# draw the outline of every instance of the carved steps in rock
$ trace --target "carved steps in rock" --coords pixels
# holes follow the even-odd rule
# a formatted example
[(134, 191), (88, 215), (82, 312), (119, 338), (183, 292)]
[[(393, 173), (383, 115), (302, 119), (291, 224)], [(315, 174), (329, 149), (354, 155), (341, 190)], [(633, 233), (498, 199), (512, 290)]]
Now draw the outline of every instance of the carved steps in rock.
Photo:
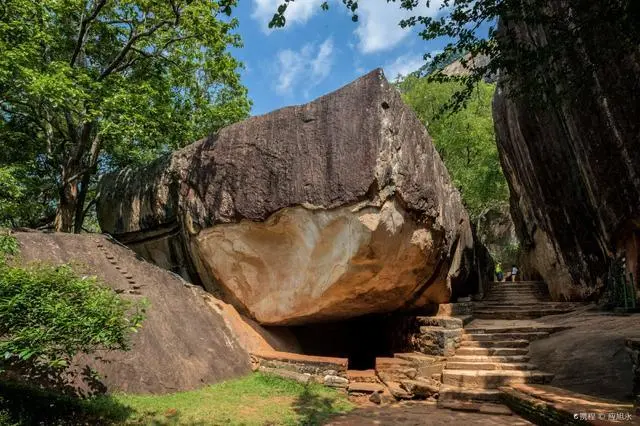
[(443, 385), (456, 386), (467, 388), (496, 389), (499, 387), (514, 384), (545, 384), (550, 383), (553, 378), (553, 374), (536, 371), (508, 370), (451, 370), (445, 369), (443, 373)]
[(462, 341), (484, 341), (507, 340), (512, 340), (510, 339), (532, 341), (548, 337), (550, 333), (541, 331), (539, 332), (518, 332), (492, 333), (465, 333), (462, 337)]
[(528, 363), (530, 359), (529, 355), (501, 356), (493, 356), (461, 355), (457, 354), (449, 359), (448, 362), (463, 362), (486, 363)]
[(494, 348), (528, 348), (529, 344), (529, 340), (519, 339), (511, 339), (509, 340), (486, 340), (482, 341), (472, 340), (465, 340), (461, 342), (460, 348), (467, 347)]
[(530, 371), (537, 370), (537, 366), (530, 363), (510, 363), (488, 362), (465, 362), (456, 361), (452, 362), (448, 362), (446, 366), (447, 371), (448, 370), (513, 370)]
[(515, 320), (519, 320), (536, 319), (545, 316), (562, 314), (571, 312), (571, 309), (555, 309), (533, 310), (503, 310), (479, 309), (473, 313), (477, 319), (492, 319)]
[(502, 347), (495, 348), (473, 347), (460, 347), (456, 352), (456, 356), (459, 355), (493, 356), (492, 355), (503, 356), (528, 355), (528, 348), (500, 348)]
[(502, 326), (498, 324), (493, 325), (481, 326), (473, 326), (465, 329), (466, 334), (488, 334), (517, 333), (526, 333), (541, 332), (552, 333), (562, 331), (567, 329), (570, 327), (544, 325), (540, 324), (524, 325), (521, 326), (517, 325), (506, 325)]

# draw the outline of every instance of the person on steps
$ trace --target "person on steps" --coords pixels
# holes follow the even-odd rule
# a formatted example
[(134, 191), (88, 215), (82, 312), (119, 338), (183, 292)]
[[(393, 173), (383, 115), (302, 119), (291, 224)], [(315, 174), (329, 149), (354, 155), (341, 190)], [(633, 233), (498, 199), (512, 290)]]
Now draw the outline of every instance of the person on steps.
[(516, 264), (512, 265), (511, 276), (511, 281), (514, 282), (516, 281), (517, 275), (519, 271), (516, 265), (514, 265)]
[(496, 278), (498, 282), (502, 282), (504, 278), (504, 274), (502, 268), (501, 263), (497, 263), (495, 269)]

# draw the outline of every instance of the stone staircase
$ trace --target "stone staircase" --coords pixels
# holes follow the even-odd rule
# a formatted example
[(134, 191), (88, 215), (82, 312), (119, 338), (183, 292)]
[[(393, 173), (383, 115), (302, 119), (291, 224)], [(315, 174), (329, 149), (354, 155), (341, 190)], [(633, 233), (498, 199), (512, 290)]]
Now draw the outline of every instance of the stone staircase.
[(578, 304), (563, 302), (552, 302), (545, 283), (537, 281), (524, 281), (520, 282), (495, 282), (491, 284), (484, 299), (474, 304), (474, 317), (478, 319), (494, 319), (517, 320), (535, 319), (543, 316), (567, 313), (575, 309)]
[(518, 384), (549, 384), (554, 376), (539, 370), (537, 365), (530, 363), (529, 346), (531, 341), (548, 337), (552, 333), (565, 328), (544, 325), (530, 320), (543, 316), (569, 312), (575, 308), (575, 304), (549, 302), (550, 297), (543, 283), (536, 282), (492, 283), (484, 300), (474, 305), (474, 320), (464, 329), (460, 345), (453, 356), (448, 358), (442, 374), (442, 386), (439, 396), (438, 405), (443, 408), (471, 409), (472, 405), (500, 401), (500, 392), (497, 388)]

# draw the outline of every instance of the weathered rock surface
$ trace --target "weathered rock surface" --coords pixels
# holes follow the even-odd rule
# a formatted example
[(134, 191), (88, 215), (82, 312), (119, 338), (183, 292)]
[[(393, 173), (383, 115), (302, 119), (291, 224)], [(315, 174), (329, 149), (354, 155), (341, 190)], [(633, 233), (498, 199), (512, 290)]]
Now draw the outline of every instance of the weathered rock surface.
[(101, 180), (98, 214), (101, 227), (147, 259), (176, 272), (219, 295), (263, 324), (296, 324), (346, 318), (449, 301), (453, 288), (464, 281), (472, 264), (473, 241), (468, 216), (442, 162), (422, 125), (379, 69), (330, 94), (302, 106), (289, 107), (224, 128), (216, 135), (195, 143), (144, 169), (128, 169)]
[(100, 235), (45, 234), (37, 232), (15, 233), (20, 245), (20, 257), (24, 262), (43, 261), (55, 264), (73, 262), (87, 275), (96, 275), (125, 299), (134, 299), (146, 298), (149, 303), (146, 318), (140, 331), (132, 336), (132, 349), (128, 352), (115, 352), (100, 353), (101, 360), (84, 355), (76, 360), (80, 366), (89, 365), (98, 371), (104, 384), (110, 392), (115, 390), (134, 393), (162, 393), (193, 389), (208, 384), (244, 375), (251, 371), (248, 353), (240, 344), (233, 330), (227, 326), (225, 317), (210, 307), (204, 298), (213, 298), (196, 286), (187, 284), (179, 278), (156, 266), (137, 259), (134, 253)]
[[(511, 195), (511, 211), (519, 237), (528, 253), (529, 264), (537, 269), (547, 283), (554, 300), (581, 300), (597, 297), (605, 284), (609, 259), (618, 252), (626, 251), (629, 270), (637, 277), (638, 245), (640, 238), (640, 120), (640, 48), (621, 48), (630, 35), (619, 25), (610, 25), (607, 20), (591, 20), (598, 28), (589, 25), (586, 31), (577, 30), (580, 39), (564, 53), (571, 73), (560, 79), (555, 78), (562, 73), (547, 73), (548, 84), (556, 90), (568, 89), (565, 82), (579, 79), (579, 90), (569, 90), (560, 102), (548, 102), (542, 107), (531, 106), (523, 100), (510, 95), (510, 88), (500, 84), (494, 99), (494, 120), (503, 169), (509, 183)], [(509, 25), (523, 42), (543, 45), (553, 37), (546, 28), (528, 26), (522, 23)], [(574, 10), (574, 19), (599, 16), (598, 10)], [(569, 13), (561, 10), (565, 2), (551, 2), (558, 15)], [(593, 8), (607, 8), (610, 3), (592, 2)]]

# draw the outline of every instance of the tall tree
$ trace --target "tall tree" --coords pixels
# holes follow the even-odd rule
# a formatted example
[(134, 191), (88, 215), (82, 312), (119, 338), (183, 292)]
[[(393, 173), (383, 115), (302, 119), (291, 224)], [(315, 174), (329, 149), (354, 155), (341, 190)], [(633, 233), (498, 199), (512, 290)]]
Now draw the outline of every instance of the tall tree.
[(98, 172), (137, 161), (147, 161), (162, 153), (183, 145), (248, 115), (250, 107), (246, 90), (241, 84), (238, 70), (241, 64), (232, 57), (228, 49), (242, 45), (239, 36), (233, 32), (238, 22), (230, 16), (238, 0), (5, 0), (0, 7), (0, 142), (0, 165), (16, 167), (27, 177), (48, 177), (36, 190), (45, 194), (43, 211), (55, 208), (55, 230), (80, 232), (90, 202), (87, 198)]
[(502, 172), (496, 144), (491, 109), (491, 102), (495, 88), (494, 84), (480, 83), (470, 99), (466, 108), (450, 114), (440, 114), (439, 106), (445, 103), (459, 88), (459, 84), (451, 82), (446, 83), (432, 82), (425, 78), (410, 76), (398, 83), (404, 100), (409, 104), (427, 127), (436, 147), (453, 179), (455, 185), (461, 192), (463, 200), (473, 219), (478, 220), (489, 210), (503, 208), (508, 205), (509, 194), (506, 181)]

